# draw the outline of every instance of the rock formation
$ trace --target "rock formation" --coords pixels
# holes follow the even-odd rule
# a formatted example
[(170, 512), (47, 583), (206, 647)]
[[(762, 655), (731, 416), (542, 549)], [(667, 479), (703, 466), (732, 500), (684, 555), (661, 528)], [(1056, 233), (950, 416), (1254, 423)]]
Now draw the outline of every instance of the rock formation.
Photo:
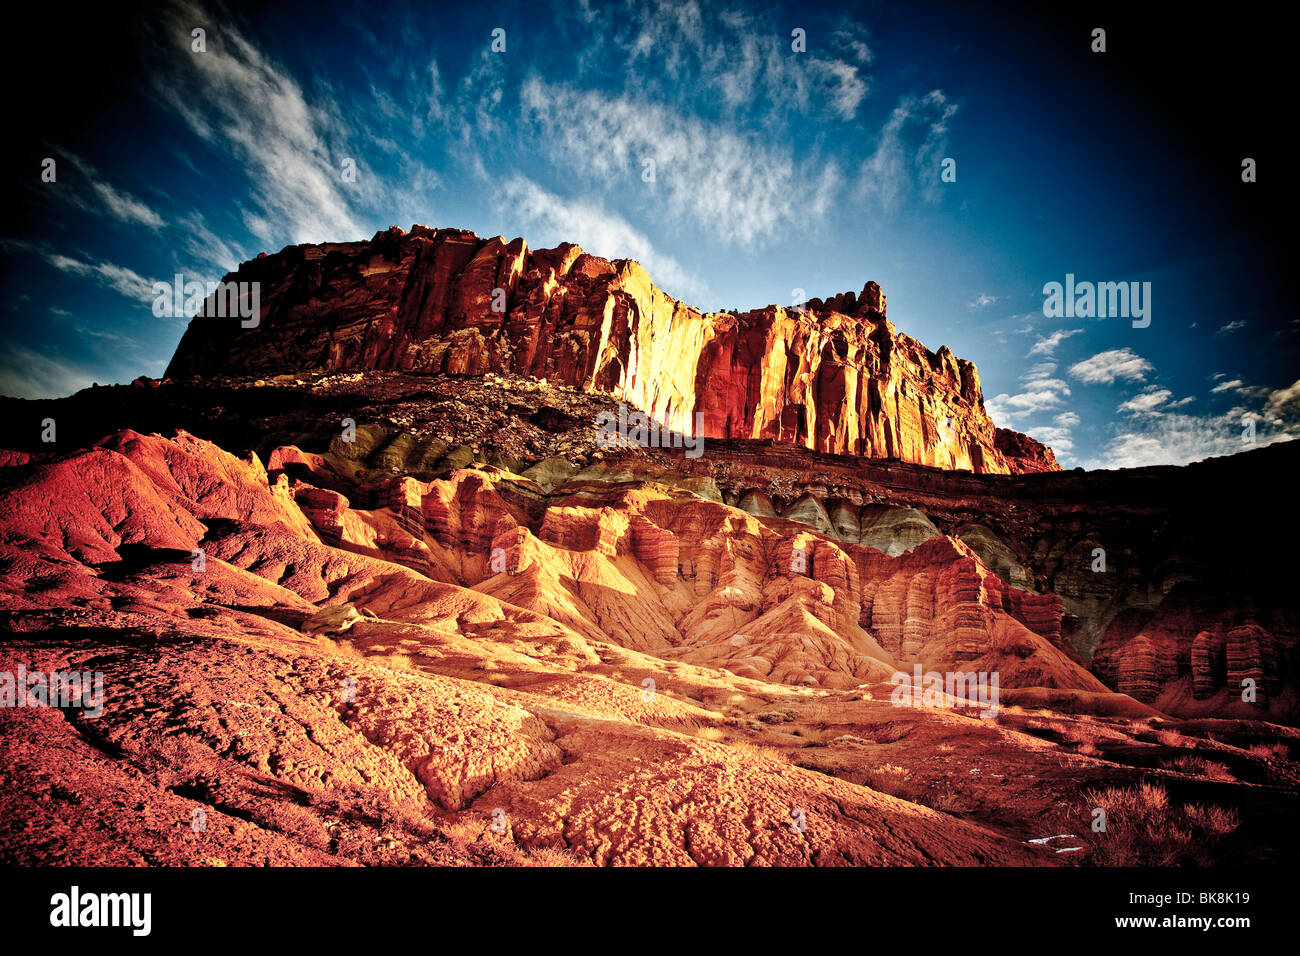
[(936, 353), (896, 329), (886, 316), (886, 299), (878, 284), (793, 308), (773, 306), (740, 314), (702, 313), (661, 292), (638, 262), (593, 257), (571, 243), (549, 250), (530, 250), (524, 240), (481, 239), (468, 231), (413, 226), (408, 234), (395, 226), (368, 241), (295, 246), (245, 263), (226, 281), (259, 284), (261, 309), (256, 327), (244, 328), (239, 318), (195, 318), (166, 372), (171, 379), (326, 370), (393, 370), (459, 375), (509, 372), (618, 396), (676, 432), (715, 438), (768, 438), (822, 451), (997, 474), (1059, 470), (1052, 451), (1029, 437), (994, 426), (986, 413), (977, 368), (942, 346)]
[[(0, 674), (92, 669), (105, 675), (102, 714), (75, 707), (0, 707), (0, 862), (128, 864), (1022, 864), (1060, 862), (1043, 835), (1090, 832), (1080, 791), (1162, 778), (1193, 803), (1233, 801), (1268, 833), (1290, 834), (1298, 732), (1261, 721), (1295, 717), (1296, 629), (1284, 566), (1269, 577), (1265, 542), (1294, 529), (1292, 509), (1247, 527), (1201, 520), (1216, 487), (1250, 487), (1263, 500), (1283, 502), (1297, 449), (1272, 448), (1221, 463), (1111, 475), (981, 475), (822, 453), (775, 441), (718, 439), (700, 459), (667, 448), (597, 448), (589, 424), (613, 397), (530, 379), (369, 372), (89, 389), (65, 401), (0, 403), (22, 441), (0, 461)], [(895, 701), (896, 679), (917, 669), (948, 676), (999, 675), (998, 713), (971, 709), (968, 688), (920, 704)], [(1223, 850), (1268, 862), (1294, 856), (1286, 839)], [(1241, 784), (1195, 777), (1199, 765), (1228, 767)], [(59, 443), (40, 442), (43, 417), (59, 420)], [(1169, 714), (1233, 714), (1237, 721), (1171, 720)], [(1090, 570), (1095, 545), (1107, 549), (1108, 573)], [(1243, 680), (1259, 688), (1254, 702), (1240, 699)]]
[[(1043, 836), (1078, 833), (1078, 854), (1100, 852), (1081, 793), (1160, 781), (1180, 804), (1237, 806), (1269, 844), (1198, 832), (1195, 859), (1291, 860), (1297, 768), (1300, 711), (1300, 618), (1277, 544), (1300, 536), (1292, 488), (1300, 442), (1181, 467), (1092, 473), (982, 474), (1053, 467), (1049, 453), (986, 420), (973, 367), (927, 351), (889, 326), (879, 290), (742, 316), (701, 316), (654, 291), (636, 265), (420, 230), (356, 245), (297, 248), (244, 266), (268, 285), (260, 329), (196, 320), (173, 364), (177, 380), (92, 389), (55, 401), (0, 400), (14, 449), (0, 449), (0, 698), (19, 673), (92, 670), (105, 675), (104, 712), (91, 716), (76, 702), (0, 707), (0, 862), (247, 864), (1059, 864)], [(623, 402), (709, 422), (707, 452), (598, 442), (593, 422)], [(1224, 489), (1248, 489), (1268, 519), (1243, 511), (1224, 521)], [(971, 695), (980, 676), (998, 678), (992, 709)], [(940, 677), (939, 693), (916, 697), (915, 673)], [(508, 289), (502, 314), (482, 298), (488, 288)], [(931, 433), (952, 412), (957, 443)], [(45, 418), (58, 420), (58, 442), (40, 440)]]

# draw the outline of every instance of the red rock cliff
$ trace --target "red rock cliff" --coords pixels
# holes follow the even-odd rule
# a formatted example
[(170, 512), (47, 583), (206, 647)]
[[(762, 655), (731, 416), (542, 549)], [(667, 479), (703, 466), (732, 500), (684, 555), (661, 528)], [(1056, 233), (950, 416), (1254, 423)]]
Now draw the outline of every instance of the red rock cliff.
[(467, 231), (414, 226), (409, 233), (394, 227), (363, 242), (297, 246), (245, 263), (227, 281), (260, 282), (260, 323), (245, 330), (237, 318), (195, 318), (184, 336), (166, 374), (174, 379), (231, 373), (383, 369), (450, 374), (519, 373), (585, 389), (609, 391), (679, 431), (693, 432), (696, 412), (705, 438), (770, 438), (825, 452), (892, 458), (949, 469), (1001, 474), (1060, 470), (1050, 449), (1022, 435), (995, 428), (984, 407), (977, 368), (943, 347), (934, 353), (887, 321), (885, 297), (877, 283), (823, 300), (813, 299), (801, 310), (772, 306), (742, 314), (702, 313), (659, 291), (638, 262), (595, 258), (571, 243), (549, 250), (530, 250), (524, 240), (482, 239)]

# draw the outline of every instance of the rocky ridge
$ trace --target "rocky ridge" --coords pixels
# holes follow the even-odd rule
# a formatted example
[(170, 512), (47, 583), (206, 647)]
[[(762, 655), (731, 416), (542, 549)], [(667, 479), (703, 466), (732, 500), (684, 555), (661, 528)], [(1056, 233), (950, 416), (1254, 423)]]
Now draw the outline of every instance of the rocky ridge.
[(244, 328), (238, 319), (197, 317), (191, 322), (166, 373), (173, 379), (209, 379), (218, 375), (375, 370), (461, 375), (511, 373), (615, 395), (674, 431), (713, 438), (769, 438), (815, 450), (873, 458), (889, 458), (980, 473), (1017, 473), (1059, 470), (1051, 450), (1024, 435), (995, 427), (985, 410), (978, 370), (945, 347), (933, 353), (887, 320), (885, 296), (878, 284), (789, 308), (775, 305), (744, 313), (703, 313), (666, 295), (636, 261), (593, 257), (574, 244), (533, 251), (523, 239), (480, 238), (469, 231), (415, 226), (407, 233), (395, 226), (368, 241), (295, 246), (246, 262), (225, 281), (259, 284), (261, 309), (257, 327)]

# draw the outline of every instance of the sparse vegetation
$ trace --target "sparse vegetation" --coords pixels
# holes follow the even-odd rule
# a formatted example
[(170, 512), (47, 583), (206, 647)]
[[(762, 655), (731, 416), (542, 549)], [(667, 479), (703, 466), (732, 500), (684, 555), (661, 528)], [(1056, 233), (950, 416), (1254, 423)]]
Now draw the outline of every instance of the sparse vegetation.
[(1117, 787), (1086, 792), (1076, 812), (1082, 819), (1093, 820), (1095, 808), (1105, 811), (1105, 832), (1087, 831), (1088, 863), (1104, 866), (1145, 866), (1214, 865), (1223, 839), (1235, 831), (1240, 824), (1236, 810), (1195, 804), (1178, 807), (1172, 803), (1165, 788), (1157, 784), (1144, 782), (1134, 787)]
[(593, 865), (590, 859), (569, 848), (542, 845), (531, 849), (518, 846), (506, 833), (499, 834), (492, 832), (490, 822), (483, 820), (476, 821), (463, 818), (452, 822), (440, 823), (438, 827), (438, 839), (446, 843), (457, 858), (480, 865), (551, 867), (577, 867)]
[(204, 761), (213, 757), (212, 752), (199, 741), (185, 733), (168, 734), (161, 731), (150, 733), (142, 742), (136, 757), (142, 769), (154, 775), (159, 786), (166, 788), (187, 786), (193, 783)]
[(911, 781), (912, 772), (903, 767), (889, 763), (864, 772), (864, 781), (867, 786), (881, 793), (911, 802), (917, 802), (920, 792)]
[(1156, 732), (1156, 738), (1157, 742), (1164, 746), (1176, 748), (1181, 748), (1189, 745), (1189, 739), (1176, 731), (1170, 730), (1161, 730)]
[(764, 760), (774, 760), (784, 763), (788, 763), (789, 759), (784, 751), (778, 748), (745, 740), (740, 740), (729, 743), (730, 747), (741, 755)]
[(1249, 746), (1249, 753), (1268, 759), (1290, 759), (1290, 748), (1283, 742), (1277, 741), (1270, 744), (1259, 743)]
[(959, 793), (951, 788), (946, 788), (932, 797), (923, 798), (920, 802), (939, 812), (954, 814), (966, 812), (969, 808)]
[(1235, 782), (1236, 778), (1225, 765), (1190, 754), (1183, 754), (1164, 762), (1163, 766), (1167, 769), (1221, 782)]
[(376, 662), (380, 663), (392, 669), (410, 671), (416, 669), (410, 656), (403, 654), (391, 654), (375, 658)]

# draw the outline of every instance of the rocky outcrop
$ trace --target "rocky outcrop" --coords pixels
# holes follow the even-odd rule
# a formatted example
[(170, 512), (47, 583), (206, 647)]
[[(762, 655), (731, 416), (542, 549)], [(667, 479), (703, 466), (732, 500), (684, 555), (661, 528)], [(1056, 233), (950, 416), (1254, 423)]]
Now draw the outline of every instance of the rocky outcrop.
[(1156, 649), (1145, 635), (1140, 635), (1125, 645), (1120, 657), (1116, 684), (1119, 691), (1146, 703), (1155, 699), (1165, 676)]
[(987, 473), (1017, 473), (1060, 470), (1050, 449), (1023, 435), (996, 428), (986, 413), (977, 369), (944, 346), (935, 353), (888, 322), (885, 296), (877, 283), (797, 308), (773, 306), (744, 313), (702, 313), (664, 294), (637, 262), (593, 257), (570, 243), (551, 250), (530, 250), (524, 240), (481, 239), (468, 231), (414, 226), (409, 233), (394, 227), (366, 242), (295, 246), (245, 263), (226, 281), (258, 284), (261, 310), (255, 327), (244, 328), (238, 318), (195, 318), (166, 372), (177, 380), (252, 372), (263, 374), (324, 370), (394, 370), (455, 375), (509, 372), (616, 395), (676, 432), (715, 438), (769, 438), (815, 450)]
[(1291, 607), (1231, 598), (1212, 587), (1187, 583), (1174, 586), (1154, 610), (1130, 609), (1117, 616), (1108, 627), (1093, 659), (1093, 670), (1119, 690), (1167, 711), (1187, 710), (1249, 716), (1288, 708), (1294, 682), (1297, 618)]

